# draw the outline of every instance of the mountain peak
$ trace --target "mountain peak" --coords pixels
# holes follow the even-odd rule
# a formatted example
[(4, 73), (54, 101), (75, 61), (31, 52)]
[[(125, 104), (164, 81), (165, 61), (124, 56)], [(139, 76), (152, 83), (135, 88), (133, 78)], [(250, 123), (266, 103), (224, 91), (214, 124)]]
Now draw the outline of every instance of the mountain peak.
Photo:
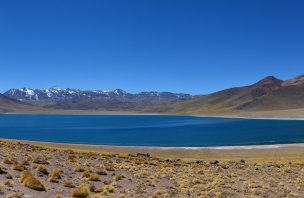
[(113, 92), (117, 95), (126, 94), (126, 92), (124, 90), (120, 89), (115, 89)]
[(283, 81), (273, 76), (268, 76), (259, 81), (255, 84), (254, 84), (255, 86), (264, 87), (271, 87), (276, 86), (274, 87), (281, 86), (281, 84)]
[(61, 88), (57, 86), (52, 86), (54, 87), (49, 88), (49, 90), (54, 90), (58, 91), (63, 90)]

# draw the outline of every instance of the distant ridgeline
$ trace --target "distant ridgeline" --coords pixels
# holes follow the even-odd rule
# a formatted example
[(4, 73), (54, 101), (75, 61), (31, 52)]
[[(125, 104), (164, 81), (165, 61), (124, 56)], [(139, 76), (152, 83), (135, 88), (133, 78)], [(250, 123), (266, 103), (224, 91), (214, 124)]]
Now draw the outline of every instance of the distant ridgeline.
[(176, 93), (166, 92), (141, 92), (136, 94), (128, 93), (120, 89), (116, 89), (111, 91), (105, 90), (98, 90), (94, 91), (86, 90), (86, 91), (78, 89), (69, 89), (71, 88), (62, 89), (56, 87), (43, 90), (26, 88), (16, 89), (11, 89), (5, 92), (4, 95), (13, 99), (24, 102), (45, 107), (53, 108), (72, 109), (97, 109), (120, 110), (132, 110), (136, 108), (141, 108), (145, 107), (149, 105), (153, 105), (166, 104), (178, 102), (186, 100), (193, 98), (193, 96), (189, 94)]
[(194, 114), (215, 114), (225, 113), (254, 112), (276, 110), (287, 110), (304, 109), (304, 74), (297, 77), (284, 81), (271, 76), (265, 78), (252, 85), (232, 88), (206, 95), (193, 96), (189, 94), (183, 94), (167, 92), (143, 92), (135, 94), (128, 93), (120, 89), (109, 91), (100, 90), (94, 91), (85, 91), (77, 89), (68, 89), (52, 88), (43, 90), (26, 88), (18, 89), (11, 89), (4, 93), (4, 95), (0, 95), (0, 112), (8, 112), (12, 109), (28, 109), (30, 103), (31, 107), (43, 107), (55, 109), (97, 110), (130, 111), (139, 111), (153, 113)]
[(304, 75), (302, 75), (285, 81), (269, 76), (252, 85), (240, 87), (231, 88), (207, 95), (199, 97), (196, 97), (192, 99), (163, 107), (158, 107), (153, 109), (154, 112), (182, 113), (185, 114), (206, 114), (210, 113), (214, 114), (225, 113), (254, 112), (277, 110), (292, 110), (304, 108)]

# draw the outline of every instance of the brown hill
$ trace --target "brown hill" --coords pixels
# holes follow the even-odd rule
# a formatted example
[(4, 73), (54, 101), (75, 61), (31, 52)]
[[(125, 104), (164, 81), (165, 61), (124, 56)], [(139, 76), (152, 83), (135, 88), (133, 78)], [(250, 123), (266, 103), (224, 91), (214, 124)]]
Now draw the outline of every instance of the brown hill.
[(0, 113), (4, 113), (23, 112), (27, 112), (34, 111), (38, 109), (38, 107), (35, 107), (31, 105), (26, 104), (21, 102), (7, 97), (1, 94), (0, 95)]
[(224, 113), (252, 111), (265, 111), (280, 110), (304, 108), (304, 74), (295, 78), (289, 80), (283, 81), (271, 76), (267, 77), (252, 85), (241, 87), (232, 88), (189, 100), (170, 105), (156, 107), (151, 111), (174, 113), (197, 114), (220, 113)]

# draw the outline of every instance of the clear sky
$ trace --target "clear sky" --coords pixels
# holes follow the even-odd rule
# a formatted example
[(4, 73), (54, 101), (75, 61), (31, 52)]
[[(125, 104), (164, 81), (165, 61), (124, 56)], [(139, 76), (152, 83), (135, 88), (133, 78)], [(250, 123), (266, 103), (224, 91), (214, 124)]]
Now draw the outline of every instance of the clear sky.
[(110, 89), (121, 88), (130, 92), (149, 91), (147, 90), (182, 92), (197, 94), (209, 93), (225, 88), (253, 83), (267, 75), (274, 75), (280, 78), (285, 79), (304, 73), (304, 1), (299, 0), (155, 0), (38, 0), (9, 0), (0, 2), (0, 65), (1, 79), (0, 88), (1, 92), (13, 87), (47, 88), (53, 86), (87, 89)]

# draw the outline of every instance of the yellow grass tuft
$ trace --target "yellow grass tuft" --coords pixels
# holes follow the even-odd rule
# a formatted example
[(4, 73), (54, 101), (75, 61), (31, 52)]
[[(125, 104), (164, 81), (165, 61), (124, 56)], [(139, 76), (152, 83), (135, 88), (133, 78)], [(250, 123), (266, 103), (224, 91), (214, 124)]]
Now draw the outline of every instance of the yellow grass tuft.
[(78, 166), (73, 170), (76, 172), (84, 172), (86, 170), (82, 167)]
[(82, 174), (82, 177), (85, 178), (89, 178), (90, 177), (90, 173), (88, 171), (84, 171)]
[(95, 172), (99, 175), (107, 175), (107, 172), (103, 169), (99, 169)]
[(10, 180), (8, 182), (7, 180), (4, 184), (9, 187), (14, 187), (14, 182)]
[(59, 170), (55, 169), (51, 171), (48, 176), (49, 177), (49, 181), (54, 183), (58, 183), (58, 180), (61, 179), (61, 174)]
[(104, 188), (105, 191), (109, 193), (114, 193), (114, 188), (115, 190), (114, 184), (109, 184), (111, 185), (106, 185)]
[(6, 170), (5, 172), (4, 170), (1, 166), (0, 169), (0, 174), (6, 174)]
[(15, 170), (20, 172), (26, 170), (26, 167), (21, 163), (17, 163), (19, 164), (15, 164), (12, 166), (12, 170)]
[(36, 168), (37, 171), (45, 175), (48, 175), (49, 174), (47, 170), (44, 166), (40, 165)]
[(75, 190), (72, 194), (73, 197), (81, 198), (85, 198), (89, 196), (89, 191), (90, 193), (89, 187), (87, 185), (83, 185), (78, 188), (76, 189)]
[(120, 174), (119, 174), (115, 176), (114, 179), (115, 181), (119, 181), (123, 179), (124, 177), (124, 175)]
[(6, 179), (13, 179), (13, 176), (10, 174), (6, 174), (5, 178), (6, 176)]
[(20, 176), (20, 182), (25, 185), (24, 186), (34, 190), (41, 191), (45, 191), (46, 189), (42, 183), (32, 175), (32, 173), (28, 170), (26, 170), (22, 172)]
[(75, 184), (71, 181), (64, 181), (63, 185), (66, 187), (71, 188), (75, 188), (76, 187)]
[(5, 164), (17, 164), (18, 163), (16, 159), (11, 159), (5, 158), (3, 162)]
[(92, 175), (87, 179), (90, 181), (100, 181), (100, 177), (96, 175)]
[(112, 166), (107, 166), (104, 168), (108, 171), (115, 171), (114, 167)]
[(33, 162), (33, 163), (45, 165), (49, 165), (50, 163), (45, 159), (41, 157), (38, 157), (34, 159)]

